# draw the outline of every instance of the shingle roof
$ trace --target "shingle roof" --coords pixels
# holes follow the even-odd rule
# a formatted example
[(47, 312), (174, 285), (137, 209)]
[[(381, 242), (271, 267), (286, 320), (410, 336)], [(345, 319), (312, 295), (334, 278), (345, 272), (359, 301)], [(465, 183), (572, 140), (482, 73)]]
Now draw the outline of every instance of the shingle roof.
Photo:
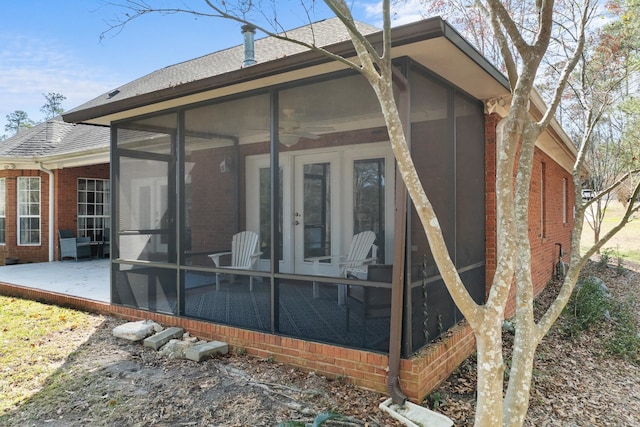
[[(223, 74), (241, 69), (244, 57), (244, 45), (237, 46), (163, 68), (117, 88), (118, 93), (111, 97), (107, 93), (69, 111), (65, 114), (94, 107), (156, 91), (171, 88), (191, 82)], [(347, 40), (348, 35), (344, 26), (338, 18), (332, 18), (282, 33), (293, 39), (300, 40), (320, 46), (327, 46)], [(255, 40), (255, 59), (258, 64), (268, 62), (309, 50), (303, 46), (272, 37), (266, 37)], [(364, 35), (380, 31), (377, 27), (357, 22), (357, 26)], [(237, 40), (242, 40), (240, 33)]]
[[(95, 125), (66, 123), (60, 116), (23, 131), (12, 137), (0, 142), (0, 158), (32, 159), (42, 157), (78, 153), (93, 149), (109, 147), (110, 135), (108, 128)], [(111, 96), (107, 93), (65, 113), (81, 110), (168, 88), (241, 69), (244, 56), (244, 45), (237, 46), (163, 68), (119, 87), (117, 95)], [(332, 18), (285, 32), (288, 37), (321, 46), (327, 46), (349, 39), (345, 28), (337, 18)], [(255, 40), (255, 59), (257, 63), (264, 63), (305, 51), (306, 47), (272, 37), (266, 37)], [(378, 28), (358, 22), (358, 27), (364, 35), (377, 32)]]
[(19, 133), (7, 139), (0, 142), (0, 158), (30, 159), (83, 152), (88, 150), (109, 147), (110, 139), (110, 131), (107, 127), (91, 125), (66, 123), (58, 116)]

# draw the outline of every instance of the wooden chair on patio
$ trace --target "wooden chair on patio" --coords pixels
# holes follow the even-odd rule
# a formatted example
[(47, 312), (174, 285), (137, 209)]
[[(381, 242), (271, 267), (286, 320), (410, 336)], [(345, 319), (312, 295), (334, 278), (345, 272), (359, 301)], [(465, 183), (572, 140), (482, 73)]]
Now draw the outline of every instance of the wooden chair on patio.
[[(217, 267), (240, 270), (253, 270), (256, 263), (262, 252), (258, 251), (259, 247), (259, 238), (258, 234), (252, 231), (244, 231), (234, 235), (232, 239), (232, 246), (230, 252), (215, 253), (208, 255)], [(220, 257), (231, 255), (230, 265), (222, 265)], [(216, 290), (219, 290), (221, 273), (216, 273)], [(249, 277), (250, 291), (253, 291), (253, 275)]]
[[(348, 278), (366, 278), (368, 264), (376, 262), (377, 258), (377, 247), (374, 243), (376, 236), (373, 231), (363, 231), (353, 236), (348, 252), (344, 255), (332, 256), (325, 256), (309, 258), (306, 261), (313, 261), (313, 267), (315, 274), (319, 273), (320, 262), (324, 260), (337, 260), (338, 272), (337, 277)], [(347, 290), (346, 285), (339, 285), (338, 292), (338, 303), (341, 305), (345, 303)], [(319, 297), (318, 285), (314, 281), (313, 290), (313, 298)], [(371, 257), (368, 256), (371, 251)]]
[(74, 258), (76, 262), (81, 258), (86, 257), (91, 258), (91, 241), (90, 237), (83, 237), (77, 238), (73, 236), (73, 232), (70, 230), (59, 230), (60, 260), (62, 261), (66, 258)]

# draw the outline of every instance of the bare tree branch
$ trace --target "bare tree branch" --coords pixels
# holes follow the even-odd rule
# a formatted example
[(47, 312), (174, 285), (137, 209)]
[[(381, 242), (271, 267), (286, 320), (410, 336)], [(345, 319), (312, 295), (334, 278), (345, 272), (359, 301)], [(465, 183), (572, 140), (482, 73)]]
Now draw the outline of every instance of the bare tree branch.
[(567, 82), (571, 73), (579, 61), (583, 51), (585, 42), (585, 29), (587, 24), (591, 6), (589, 0), (587, 0), (584, 5), (581, 16), (581, 21), (579, 27), (578, 43), (575, 48), (573, 54), (565, 65), (562, 71), (551, 102), (541, 120), (538, 122), (539, 126), (546, 127), (554, 116), (562, 97)]

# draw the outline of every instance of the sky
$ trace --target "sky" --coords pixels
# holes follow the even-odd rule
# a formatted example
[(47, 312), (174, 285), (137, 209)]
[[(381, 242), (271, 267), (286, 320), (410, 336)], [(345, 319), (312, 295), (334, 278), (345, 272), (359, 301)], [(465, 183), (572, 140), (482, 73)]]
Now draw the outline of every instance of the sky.
[[(150, 14), (136, 19), (129, 23), (118, 33), (112, 31), (101, 37), (121, 11), (109, 4), (125, 0), (19, 0), (3, 2), (0, 17), (0, 136), (9, 134), (5, 129), (7, 115), (17, 110), (24, 110), (33, 121), (44, 120), (41, 108), (46, 102), (43, 94), (54, 92), (67, 96), (61, 107), (69, 110), (117, 87), (164, 67), (185, 61), (242, 43), (240, 24), (222, 19), (198, 17), (185, 14)], [(296, 0), (278, 0), (278, 15), (286, 28), (294, 28), (306, 23)], [(356, 19), (375, 25), (380, 24), (375, 1), (361, 0), (354, 3), (354, 15)], [(396, 14), (397, 24), (419, 19), (420, 15), (415, 13), (419, 0), (406, 2), (405, 10)], [(149, 0), (149, 4), (183, 5), (182, 0)], [(188, 0), (193, 4), (201, 0)]]

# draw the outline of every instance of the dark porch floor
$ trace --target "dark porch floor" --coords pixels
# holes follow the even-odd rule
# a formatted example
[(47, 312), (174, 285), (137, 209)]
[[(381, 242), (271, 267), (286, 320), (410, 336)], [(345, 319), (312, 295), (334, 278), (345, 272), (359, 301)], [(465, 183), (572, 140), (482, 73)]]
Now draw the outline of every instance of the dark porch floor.
[[(280, 323), (279, 334), (305, 339), (383, 351), (388, 350), (389, 320), (387, 309), (383, 309), (382, 315), (372, 316), (360, 297), (361, 287), (354, 287), (345, 304), (339, 305), (337, 301), (338, 286), (332, 285), (320, 285), (318, 295), (314, 298), (310, 283), (284, 282), (280, 286), (279, 313)], [(185, 317), (267, 332), (271, 332), (270, 297), (270, 287), (257, 281), (253, 292), (249, 292), (248, 285), (240, 280), (233, 283), (223, 282), (219, 291), (215, 291), (215, 285), (208, 283), (187, 289), (184, 310)], [(90, 260), (21, 264), (0, 267), (0, 283), (4, 283), (94, 301), (110, 303), (109, 260)], [(175, 312), (175, 301), (166, 300), (155, 308), (162, 312)]]

